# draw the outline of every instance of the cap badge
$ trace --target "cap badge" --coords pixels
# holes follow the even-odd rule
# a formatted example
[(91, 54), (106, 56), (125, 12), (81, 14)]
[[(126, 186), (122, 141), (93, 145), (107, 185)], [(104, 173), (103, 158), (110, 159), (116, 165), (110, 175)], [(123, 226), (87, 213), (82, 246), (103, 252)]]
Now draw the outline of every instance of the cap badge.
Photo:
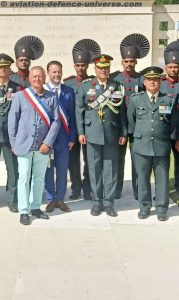
[(24, 47), (22, 50), (22, 53), (26, 52), (25, 51)]
[(174, 60), (177, 58), (174, 56), (171, 58)]
[(131, 54), (129, 50), (128, 52), (126, 53), (130, 55)]
[(78, 59), (81, 59), (82, 58), (80, 54), (78, 57)]
[(100, 59), (100, 62), (105, 62), (106, 61), (104, 56), (103, 55)]

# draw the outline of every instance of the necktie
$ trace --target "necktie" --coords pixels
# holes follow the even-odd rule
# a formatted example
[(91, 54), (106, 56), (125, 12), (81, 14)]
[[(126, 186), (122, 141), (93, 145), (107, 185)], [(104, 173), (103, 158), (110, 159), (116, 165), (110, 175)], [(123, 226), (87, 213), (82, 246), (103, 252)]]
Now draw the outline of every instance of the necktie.
[(53, 88), (54, 91), (57, 99), (58, 99), (58, 88)]
[(104, 84), (101, 84), (100, 87), (102, 92), (104, 92)]
[(152, 108), (154, 106), (155, 102), (155, 96), (151, 96), (151, 100)]

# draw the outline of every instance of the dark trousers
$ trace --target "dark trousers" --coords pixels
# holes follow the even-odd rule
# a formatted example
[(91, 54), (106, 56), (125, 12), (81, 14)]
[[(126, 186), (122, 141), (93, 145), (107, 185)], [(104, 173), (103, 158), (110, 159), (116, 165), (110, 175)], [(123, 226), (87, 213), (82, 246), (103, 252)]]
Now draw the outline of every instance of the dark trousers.
[(78, 195), (80, 195), (81, 194), (82, 182), (81, 180), (80, 155), (81, 146), (79, 142), (77, 141), (70, 152), (69, 161), (69, 169), (71, 185), (72, 193)]
[(89, 179), (88, 165), (87, 162), (87, 154), (86, 145), (83, 145), (82, 147), (84, 164), (83, 173), (83, 181), (81, 178), (80, 158), (80, 156), (81, 144), (78, 142), (76, 142), (76, 143), (70, 152), (69, 163), (69, 169), (71, 185), (72, 193), (78, 195), (82, 194), (81, 193), (81, 189), (83, 188), (83, 194), (88, 196), (89, 195), (91, 191)]
[(179, 152), (177, 152), (176, 148), (175, 150), (175, 145), (176, 141), (174, 140), (172, 140), (172, 147), (174, 158), (174, 173), (175, 187), (177, 192), (179, 192)]
[(84, 163), (83, 174), (83, 178), (82, 182), (83, 192), (84, 197), (88, 198), (88, 194), (89, 196), (91, 192), (90, 180), (89, 176), (89, 172), (87, 158), (87, 145), (82, 145), (83, 159)]
[[(125, 162), (125, 158), (127, 147), (127, 143), (124, 145), (119, 145), (119, 157), (118, 162), (119, 166), (118, 173), (118, 179), (116, 192), (116, 196), (120, 195), (122, 192), (123, 188), (124, 176)], [(133, 191), (135, 196), (137, 196), (137, 189), (138, 191), (137, 182), (137, 175), (135, 165), (135, 155), (132, 151), (132, 143), (130, 143), (130, 147), (132, 166), (132, 185)]]
[(89, 173), (91, 186), (94, 202), (96, 205), (113, 206), (114, 201), (115, 197), (117, 181), (118, 171), (118, 164), (115, 162), (118, 161), (118, 145), (99, 145), (91, 143), (87, 143), (87, 156), (89, 169)]
[(170, 160), (169, 155), (165, 156), (148, 156), (142, 155), (135, 153), (136, 164), (138, 177), (138, 197), (140, 209), (143, 211), (145, 211), (151, 208), (152, 204), (151, 184), (150, 182), (151, 178), (152, 170), (154, 171), (155, 183), (155, 199), (156, 209), (157, 213), (166, 213), (169, 203), (169, 170)]
[[(63, 201), (66, 193), (67, 187), (67, 174), (69, 158), (69, 150), (68, 146), (66, 147), (64, 146), (57, 150), (54, 150), (54, 159), (50, 161), (50, 167), (47, 168), (45, 179), (45, 186), (46, 196), (48, 201), (56, 200), (59, 201)], [(55, 170), (56, 168), (56, 182), (54, 176)]]
[(7, 179), (6, 190), (8, 194), (8, 200), (9, 204), (16, 203), (17, 203), (17, 190), (18, 172), (18, 167), (17, 158), (12, 152), (10, 144), (0, 143), (0, 154), (2, 150), (2, 152), (4, 157), (7, 173)]

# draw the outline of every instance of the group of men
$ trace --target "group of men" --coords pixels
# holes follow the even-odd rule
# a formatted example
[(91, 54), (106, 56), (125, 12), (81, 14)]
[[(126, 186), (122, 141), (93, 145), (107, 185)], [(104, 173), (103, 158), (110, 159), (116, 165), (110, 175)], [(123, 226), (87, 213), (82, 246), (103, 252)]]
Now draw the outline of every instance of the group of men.
[[(10, 211), (20, 213), (20, 222), (24, 225), (30, 225), (30, 213), (37, 218), (49, 219), (48, 215), (40, 209), (44, 188), (47, 200), (46, 212), (52, 212), (56, 207), (65, 212), (70, 212), (69, 206), (64, 202), (67, 186), (67, 173), (69, 169), (72, 193), (70, 199), (80, 199), (82, 190), (84, 199), (93, 200), (91, 216), (97, 216), (104, 212), (113, 218), (118, 215), (114, 208), (114, 200), (121, 197), (123, 185), (125, 157), (128, 139), (130, 145), (132, 164), (132, 183), (134, 198), (139, 201), (140, 210), (138, 216), (141, 220), (149, 217), (152, 201), (150, 178), (153, 169), (155, 177), (155, 197), (156, 211), (159, 221), (167, 221), (167, 212), (169, 201), (169, 169), (171, 145), (174, 153), (175, 169), (175, 185), (176, 191), (179, 195), (179, 48), (179, 40), (169, 43), (164, 52), (166, 77), (162, 78), (163, 69), (154, 66), (146, 68), (140, 74), (135, 71), (136, 60), (144, 57), (148, 54), (150, 46), (146, 37), (140, 34), (131, 34), (124, 38), (120, 45), (122, 60), (123, 71), (110, 72), (112, 57), (101, 53), (100, 46), (94, 41), (90, 39), (84, 39), (79, 41), (74, 45), (72, 53), (76, 75), (66, 78), (62, 84), (62, 63), (56, 60), (48, 62), (47, 67), (48, 82), (44, 69), (40, 66), (33, 67), (29, 70), (31, 60), (38, 59), (44, 52), (43, 42), (39, 38), (32, 36), (26, 36), (18, 40), (14, 48), (18, 72), (12, 73), (10, 67), (13, 62), (12, 58), (5, 54), (0, 54), (0, 148), (3, 153), (7, 170), (7, 188)], [(87, 71), (89, 63), (94, 63), (95, 69), (95, 76), (88, 76)], [(81, 173), (80, 152), (82, 148), (84, 167), (82, 180)]]

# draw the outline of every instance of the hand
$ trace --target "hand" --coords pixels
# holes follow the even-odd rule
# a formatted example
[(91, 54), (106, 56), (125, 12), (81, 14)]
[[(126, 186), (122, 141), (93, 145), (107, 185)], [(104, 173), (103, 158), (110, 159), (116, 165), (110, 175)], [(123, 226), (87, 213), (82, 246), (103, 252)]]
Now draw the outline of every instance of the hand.
[(49, 151), (50, 147), (48, 145), (44, 144), (43, 143), (40, 147), (39, 152), (42, 153), (47, 153)]
[(14, 155), (16, 155), (15, 152), (16, 151), (12, 148), (11, 150)]
[(175, 148), (177, 151), (178, 153), (179, 151), (179, 140), (177, 140), (175, 144)]
[(70, 152), (70, 149), (71, 151), (75, 143), (73, 142), (69, 142), (68, 147)]
[(80, 144), (86, 144), (86, 136), (84, 135), (79, 135), (78, 139)]
[(118, 144), (123, 145), (125, 145), (126, 141), (127, 143), (127, 138), (125, 137), (120, 137), (118, 143)]

